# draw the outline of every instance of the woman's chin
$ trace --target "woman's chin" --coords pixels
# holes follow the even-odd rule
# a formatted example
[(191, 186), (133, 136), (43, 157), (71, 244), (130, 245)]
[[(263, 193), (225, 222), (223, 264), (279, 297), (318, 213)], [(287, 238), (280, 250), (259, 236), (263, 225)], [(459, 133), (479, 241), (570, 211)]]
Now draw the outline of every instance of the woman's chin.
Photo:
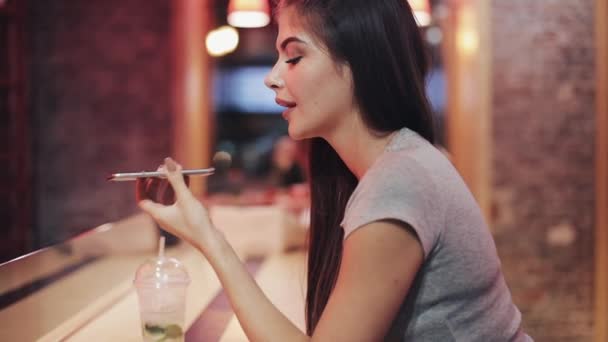
[(314, 135), (308, 134), (311, 133), (301, 129), (299, 129), (293, 122), (289, 122), (288, 127), (288, 134), (291, 139), (296, 140), (301, 140), (313, 137)]

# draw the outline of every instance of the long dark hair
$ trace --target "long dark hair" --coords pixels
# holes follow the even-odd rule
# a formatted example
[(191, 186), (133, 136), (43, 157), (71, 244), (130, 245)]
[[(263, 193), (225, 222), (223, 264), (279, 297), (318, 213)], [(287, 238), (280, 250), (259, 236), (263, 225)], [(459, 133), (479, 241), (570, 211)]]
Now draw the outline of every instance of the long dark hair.
[[(430, 142), (434, 142), (433, 123), (424, 83), (428, 68), (425, 46), (407, 0), (279, 0), (278, 9), (293, 7), (316, 38), (324, 44), (334, 61), (348, 65), (353, 74), (354, 96), (367, 126), (376, 134), (385, 135), (405, 127), (415, 131)], [(306, 314), (307, 334), (312, 335), (334, 287), (341, 262), (344, 232), (340, 225), (347, 202), (358, 182), (356, 178), (329, 144), (321, 138), (313, 138), (310, 142), (309, 162), (311, 191), (311, 223), (309, 238)]]

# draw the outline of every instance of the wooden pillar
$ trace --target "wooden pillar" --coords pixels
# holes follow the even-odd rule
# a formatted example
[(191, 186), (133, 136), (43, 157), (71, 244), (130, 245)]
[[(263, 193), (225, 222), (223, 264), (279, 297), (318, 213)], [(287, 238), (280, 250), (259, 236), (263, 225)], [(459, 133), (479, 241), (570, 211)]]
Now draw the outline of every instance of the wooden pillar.
[(608, 95), (608, 24), (606, 20), (608, 16), (608, 0), (595, 0), (596, 54), (596, 75), (597, 79), (596, 94), (596, 161), (596, 195), (595, 266), (595, 312), (594, 333), (596, 342), (603, 342), (608, 341)]
[[(173, 112), (173, 157), (186, 168), (201, 168), (210, 166), (212, 138), (212, 119), (211, 57), (206, 53), (205, 42), (206, 34), (212, 26), (212, 0), (172, 0), (173, 66), (172, 70), (173, 80), (172, 108)], [(205, 194), (206, 186), (205, 177), (192, 177), (190, 184), (190, 188), (195, 195), (199, 196)]]
[(450, 11), (443, 31), (447, 33), (443, 48), (444, 52), (448, 85), (447, 95), (448, 99), (447, 122), (447, 146), (454, 164), (473, 193), (487, 220), (490, 220), (491, 198), (491, 161), (492, 156), (491, 125), (492, 110), (491, 45), (490, 2), (482, 0), (449, 1)]

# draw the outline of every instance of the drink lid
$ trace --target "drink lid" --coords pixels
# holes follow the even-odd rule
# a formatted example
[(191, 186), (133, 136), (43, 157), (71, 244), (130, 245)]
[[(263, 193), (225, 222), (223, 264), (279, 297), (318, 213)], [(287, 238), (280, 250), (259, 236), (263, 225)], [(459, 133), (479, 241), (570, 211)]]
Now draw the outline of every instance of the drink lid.
[(148, 260), (139, 267), (135, 275), (134, 284), (138, 287), (153, 287), (184, 286), (188, 285), (190, 282), (190, 278), (184, 266), (177, 259), (163, 256)]

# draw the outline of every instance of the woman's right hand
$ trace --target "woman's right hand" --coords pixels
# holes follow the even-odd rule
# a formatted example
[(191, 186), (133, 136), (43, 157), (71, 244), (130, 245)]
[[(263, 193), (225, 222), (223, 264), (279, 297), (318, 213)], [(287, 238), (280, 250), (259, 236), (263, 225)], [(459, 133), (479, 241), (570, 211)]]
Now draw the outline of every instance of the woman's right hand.
[[(182, 167), (170, 158), (165, 158), (164, 163), (158, 170), (165, 174), (169, 183), (163, 185), (164, 180), (150, 178), (138, 180), (136, 186), (138, 204), (141, 209), (151, 215), (161, 228), (174, 235), (188, 242), (205, 254), (212, 245), (221, 234), (211, 223), (206, 209), (189, 189), (181, 173)], [(169, 186), (173, 189), (175, 196), (175, 202), (171, 204), (171, 198)]]

